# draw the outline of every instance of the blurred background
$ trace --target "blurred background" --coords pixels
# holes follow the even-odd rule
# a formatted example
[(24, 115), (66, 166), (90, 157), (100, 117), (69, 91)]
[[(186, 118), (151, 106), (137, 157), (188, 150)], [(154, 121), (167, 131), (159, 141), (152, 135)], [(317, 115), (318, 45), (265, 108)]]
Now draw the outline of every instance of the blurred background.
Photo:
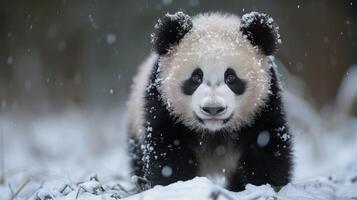
[(202, 12), (217, 11), (230, 12), (240, 15), (253, 10), (269, 13), (280, 27), (283, 42), (276, 57), (293, 74), (302, 79), (304, 86), (304, 95), (318, 109), (334, 100), (342, 78), (351, 65), (357, 63), (357, 1), (347, 0), (324, 0), (308, 1), (300, 0), (288, 1), (242, 0), (238, 1), (224, 0), (216, 1), (194, 0), (141, 0), (115, 1), (84, 0), (78, 1), (56, 0), (49, 1), (1, 0), (0, 7), (0, 112), (12, 112), (30, 113), (31, 115), (44, 114), (50, 111), (61, 111), (69, 109), (110, 109), (123, 103), (127, 98), (132, 78), (138, 66), (151, 51), (150, 36), (157, 19), (167, 12), (182, 10), (192, 15)]
[[(133, 77), (139, 65), (151, 52), (150, 35), (157, 20), (167, 12), (184, 11), (191, 15), (212, 11), (230, 12), (240, 15), (254, 10), (270, 14), (279, 26), (283, 42), (276, 56), (276, 60), (285, 86), (284, 97), (289, 125), (294, 136), (296, 165), (294, 175), (297, 180), (340, 173), (339, 180), (352, 180), (357, 174), (357, 32), (357, 0), (221, 0), (217, 1), (199, 0), (78, 0), (74, 1), (64, 0), (0, 0), (0, 199), (27, 199), (38, 194), (41, 189), (46, 188), (50, 191), (64, 183), (72, 183), (74, 188), (82, 181), (87, 181), (90, 174), (97, 173), (103, 183), (110, 181), (130, 184), (127, 150), (125, 104)], [(62, 183), (47, 184), (51, 180)]]

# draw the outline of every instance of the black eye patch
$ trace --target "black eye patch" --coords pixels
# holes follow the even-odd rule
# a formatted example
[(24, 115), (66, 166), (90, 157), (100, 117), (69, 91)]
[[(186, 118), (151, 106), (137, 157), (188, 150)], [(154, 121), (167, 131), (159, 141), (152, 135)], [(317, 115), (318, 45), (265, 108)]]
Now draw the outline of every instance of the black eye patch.
[(246, 82), (238, 77), (237, 76), (234, 70), (230, 68), (229, 68), (225, 71), (224, 76), (224, 80), (226, 84), (235, 94), (239, 95), (243, 94), (246, 88)]
[(201, 69), (200, 68), (196, 68), (192, 73), (190, 78), (183, 82), (182, 87), (181, 87), (184, 94), (188, 95), (192, 95), (202, 82), (203, 80), (203, 73)]

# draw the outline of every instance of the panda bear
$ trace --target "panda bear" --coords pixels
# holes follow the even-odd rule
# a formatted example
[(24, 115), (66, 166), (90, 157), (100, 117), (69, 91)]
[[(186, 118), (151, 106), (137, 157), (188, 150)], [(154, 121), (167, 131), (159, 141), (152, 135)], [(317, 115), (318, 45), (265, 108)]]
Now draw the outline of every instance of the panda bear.
[(132, 86), (128, 104), (128, 127), (133, 174), (152, 185), (167, 185), (175, 182), (188, 180), (198, 176), (219, 177), (227, 189), (234, 191), (242, 191), (247, 183), (258, 185), (269, 183), (274, 186), (282, 186), (289, 182), (292, 169), (292, 149), (291, 138), (283, 108), (280, 85), (272, 55), (276, 52), (280, 37), (272, 18), (266, 14), (257, 12), (247, 13), (240, 18), (234, 14), (212, 13), (199, 14), (193, 17), (181, 12), (167, 14), (155, 25), (155, 31), (152, 35), (153, 52), (141, 66)]

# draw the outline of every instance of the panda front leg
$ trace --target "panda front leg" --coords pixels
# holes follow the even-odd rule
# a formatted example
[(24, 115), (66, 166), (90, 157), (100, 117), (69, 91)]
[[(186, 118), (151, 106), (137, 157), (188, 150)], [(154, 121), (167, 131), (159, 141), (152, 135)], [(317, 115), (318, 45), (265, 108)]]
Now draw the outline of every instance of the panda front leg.
[(254, 144), (247, 145), (246, 150), (243, 152), (236, 169), (228, 179), (228, 189), (234, 191), (241, 191), (245, 189), (245, 185), (249, 183), (256, 185), (269, 184), (275, 187), (286, 185), (290, 180), (292, 167), (291, 148), (290, 141), (283, 141), (279, 138), (275, 138), (279, 142), (273, 142), (264, 147)]
[(173, 140), (170, 142), (166, 141), (161, 137), (159, 140), (151, 139), (146, 142), (143, 159), (145, 164), (144, 165), (144, 169), (145, 177), (149, 182), (151, 186), (160, 185), (164, 186), (179, 181), (183, 181), (191, 179), (197, 176), (197, 160), (195, 154), (182, 140), (178, 139)]

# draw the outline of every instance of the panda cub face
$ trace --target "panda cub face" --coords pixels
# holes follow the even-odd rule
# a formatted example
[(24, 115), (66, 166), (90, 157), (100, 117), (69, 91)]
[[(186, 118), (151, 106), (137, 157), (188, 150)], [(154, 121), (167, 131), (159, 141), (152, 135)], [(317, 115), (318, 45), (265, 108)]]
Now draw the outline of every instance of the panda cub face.
[(199, 67), (194, 70), (189, 78), (181, 83), (182, 92), (186, 95), (192, 95), (190, 104), (194, 117), (201, 123), (203, 127), (213, 131), (218, 130), (226, 126), (227, 123), (233, 118), (236, 107), (236, 95), (242, 95), (246, 88), (246, 81), (238, 77), (234, 69), (230, 67), (223, 67), (215, 69), (215, 67)]
[[(171, 111), (172, 115), (192, 129), (211, 132), (222, 130), (239, 129), (242, 125), (249, 124), (258, 110), (262, 107), (269, 94), (270, 80), (268, 60), (263, 49), (256, 47), (249, 37), (252, 31), (244, 35), (245, 29), (241, 19), (233, 15), (209, 14), (198, 15), (192, 19), (183, 13), (177, 13), (173, 15), (166, 15), (166, 21), (162, 22), (154, 40), (154, 44), (159, 55), (159, 76), (162, 81), (160, 89), (164, 99)], [(252, 15), (250, 21), (254, 22), (256, 16)], [(165, 31), (172, 36), (165, 38)], [(259, 42), (256, 37), (255, 42)]]

